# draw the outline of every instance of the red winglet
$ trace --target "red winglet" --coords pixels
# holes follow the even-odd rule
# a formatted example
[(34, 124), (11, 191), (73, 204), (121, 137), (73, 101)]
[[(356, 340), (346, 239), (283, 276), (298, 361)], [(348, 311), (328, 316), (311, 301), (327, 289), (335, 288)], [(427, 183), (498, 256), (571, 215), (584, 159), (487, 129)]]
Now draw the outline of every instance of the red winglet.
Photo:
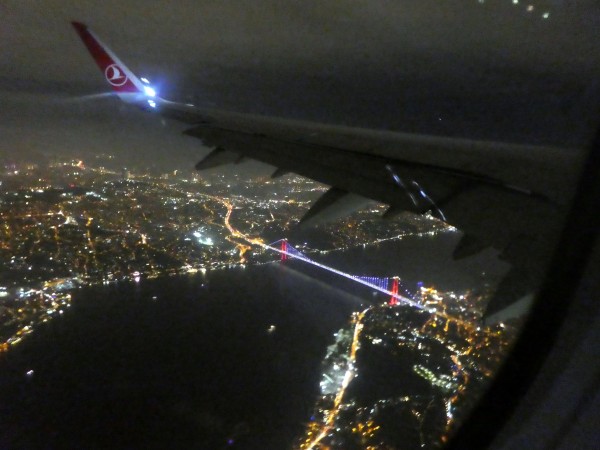
[(111, 86), (114, 91), (118, 93), (136, 93), (143, 92), (143, 86), (137, 78), (119, 59), (116, 55), (93, 34), (86, 25), (79, 22), (73, 21), (72, 24), (88, 50), (103, 73), (106, 80)]

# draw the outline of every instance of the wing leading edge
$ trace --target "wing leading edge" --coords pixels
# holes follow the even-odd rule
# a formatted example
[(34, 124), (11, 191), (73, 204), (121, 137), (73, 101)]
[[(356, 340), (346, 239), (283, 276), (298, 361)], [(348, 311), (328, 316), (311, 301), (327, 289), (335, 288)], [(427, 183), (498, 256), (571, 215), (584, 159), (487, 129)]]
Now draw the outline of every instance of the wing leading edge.
[(571, 192), (564, 186), (573, 186), (581, 163), (581, 152), (555, 148), (400, 133), (345, 127), (206, 109), (169, 101), (160, 97), (128, 68), (83, 24), (74, 21), (73, 25), (116, 94), (125, 101), (156, 113), (191, 125), (185, 134), (201, 139), (204, 145), (215, 149), (195, 166), (199, 170), (237, 162), (246, 157), (277, 166), (274, 176), (293, 172), (333, 186), (308, 212), (302, 222), (310, 223), (344, 214), (371, 199), (390, 205), (385, 216), (392, 216), (399, 212), (430, 213), (465, 232), (453, 256), (458, 259), (469, 256), (491, 246), (500, 251), (500, 257), (512, 264), (512, 269), (500, 284), (486, 311), (486, 317), (500, 321), (521, 312), (523, 308), (508, 308), (538, 286), (545, 271), (545, 264), (554, 245)]

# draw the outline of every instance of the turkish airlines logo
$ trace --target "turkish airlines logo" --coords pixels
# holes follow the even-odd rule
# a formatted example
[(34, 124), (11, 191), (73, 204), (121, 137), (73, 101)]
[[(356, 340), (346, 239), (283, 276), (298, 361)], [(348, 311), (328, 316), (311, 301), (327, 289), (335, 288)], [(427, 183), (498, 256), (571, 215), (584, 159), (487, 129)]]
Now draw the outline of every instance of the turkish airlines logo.
[(128, 81), (128, 77), (124, 74), (122, 70), (118, 65), (114, 63), (110, 65), (105, 69), (105, 77), (109, 83), (113, 86), (117, 87), (122, 86)]

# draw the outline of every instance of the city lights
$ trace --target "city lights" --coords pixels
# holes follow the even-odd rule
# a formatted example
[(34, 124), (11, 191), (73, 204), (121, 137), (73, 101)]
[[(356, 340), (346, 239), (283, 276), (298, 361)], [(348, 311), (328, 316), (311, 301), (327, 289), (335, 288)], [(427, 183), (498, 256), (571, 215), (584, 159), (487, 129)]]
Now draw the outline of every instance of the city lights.
[[(506, 323), (492, 329), (477, 325), (490, 293), (444, 291), (429, 285), (405, 283), (399, 274), (385, 276), (375, 273), (352, 274), (324, 263), (323, 258), (354, 249), (362, 251), (410, 238), (427, 239), (458, 231), (429, 215), (403, 217), (395, 223), (376, 220), (386, 210), (384, 205), (372, 206), (336, 223), (319, 227), (319, 245), (304, 237), (293, 245), (284, 239), (325, 187), (304, 178), (289, 175), (276, 181), (262, 178), (242, 180), (215, 174), (208, 178), (182, 173), (137, 173), (127, 169), (107, 169), (111, 155), (99, 155), (97, 161), (65, 160), (52, 162), (48, 167), (27, 166), (6, 168), (0, 207), (0, 251), (9, 256), (0, 260), (0, 270), (7, 274), (20, 274), (0, 287), (4, 331), (0, 339), (0, 352), (10, 352), (41, 324), (70, 315), (73, 291), (84, 286), (139, 282), (162, 276), (204, 276), (208, 271), (262, 264), (285, 264), (308, 265), (322, 275), (335, 274), (366, 300), (364, 306), (332, 338), (324, 359), (319, 396), (303, 436), (297, 441), (300, 448), (325, 448), (340, 436), (375, 448), (386, 429), (384, 417), (388, 412), (408, 411), (427, 443), (440, 440), (452, 430), (467, 391), (490, 377), (515, 329)], [(426, 393), (427, 401), (413, 391), (360, 403), (353, 395), (353, 388), (365, 377), (365, 354), (391, 362), (411, 359), (404, 376)], [(285, 327), (267, 322), (261, 332), (276, 340), (285, 333)], [(422, 418), (435, 409), (439, 421), (430, 427)], [(169, 299), (154, 295), (150, 298), (158, 305)], [(271, 243), (274, 226), (279, 240)], [(34, 369), (27, 369), (25, 375), (32, 378)]]

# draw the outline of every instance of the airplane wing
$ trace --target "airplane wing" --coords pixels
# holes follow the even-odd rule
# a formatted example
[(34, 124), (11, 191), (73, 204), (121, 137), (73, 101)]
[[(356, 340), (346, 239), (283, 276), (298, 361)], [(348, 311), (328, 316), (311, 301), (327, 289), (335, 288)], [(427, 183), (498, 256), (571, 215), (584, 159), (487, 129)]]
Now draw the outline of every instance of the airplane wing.
[(521, 314), (523, 301), (517, 302), (538, 286), (545, 271), (547, 259), (553, 248), (581, 163), (581, 152), (577, 150), (421, 135), (329, 125), (201, 108), (160, 98), (146, 80), (138, 77), (83, 24), (73, 21), (74, 27), (114, 91), (122, 100), (154, 113), (189, 124), (185, 134), (199, 138), (205, 146), (215, 148), (195, 166), (199, 170), (236, 162), (246, 157), (277, 166), (274, 178), (290, 171), (332, 186), (311, 208), (301, 222), (306, 225), (347, 213), (370, 199), (390, 205), (384, 216), (389, 217), (403, 211), (431, 214), (463, 231), (464, 235), (453, 254), (458, 259), (472, 255), (489, 246), (499, 249), (502, 258), (512, 264), (512, 269), (500, 284), (486, 311), (486, 317), (501, 320), (508, 317), (500, 311), (510, 311), (509, 315)]

